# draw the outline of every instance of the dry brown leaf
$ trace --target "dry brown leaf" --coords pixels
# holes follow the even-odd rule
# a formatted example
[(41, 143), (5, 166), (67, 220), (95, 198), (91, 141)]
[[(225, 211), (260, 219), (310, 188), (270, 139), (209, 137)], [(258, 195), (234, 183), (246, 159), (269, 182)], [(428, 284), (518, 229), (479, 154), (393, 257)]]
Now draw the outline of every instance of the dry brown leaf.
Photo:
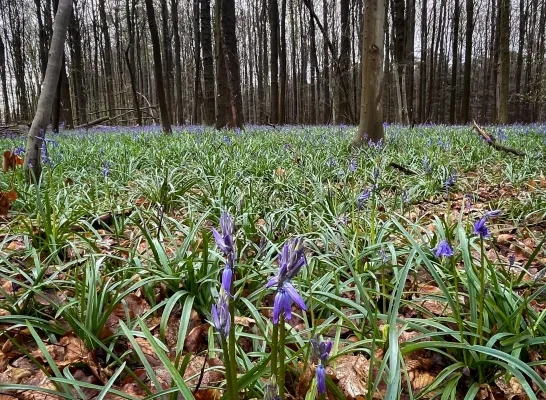
[(149, 341), (146, 338), (138, 337), (135, 340), (144, 354), (145, 357), (152, 367), (160, 366), (162, 363), (158, 357), (155, 351)]
[(498, 388), (506, 397), (509, 400), (515, 399), (520, 400), (526, 400), (529, 398), (525, 393), (525, 391), (523, 387), (516, 377), (511, 377), (507, 383), (503, 377), (500, 377), (495, 380), (495, 383)]
[(367, 385), (367, 381), (369, 374), (369, 360), (365, 358), (361, 353), (357, 355), (345, 355), (340, 357), (336, 361), (334, 373), (338, 380), (338, 386), (346, 396), (350, 399), (356, 398), (358, 396), (366, 396), (368, 392)]
[(205, 323), (197, 326), (192, 329), (187, 336), (184, 341), (184, 347), (190, 352), (195, 354), (199, 353), (207, 348), (206, 342), (208, 338), (208, 334), (209, 324)]
[(17, 167), (15, 166), (23, 165), (23, 160), (20, 156), (16, 155), (11, 151), (6, 149), (3, 153), (3, 159), (2, 166), (3, 172), (4, 174), (8, 172), (9, 170), (14, 169)]
[(17, 195), (15, 191), (11, 190), (13, 191), (4, 192), (0, 192), (0, 215), (4, 216), (8, 215), (8, 213), (10, 209), (13, 202), (17, 199)]

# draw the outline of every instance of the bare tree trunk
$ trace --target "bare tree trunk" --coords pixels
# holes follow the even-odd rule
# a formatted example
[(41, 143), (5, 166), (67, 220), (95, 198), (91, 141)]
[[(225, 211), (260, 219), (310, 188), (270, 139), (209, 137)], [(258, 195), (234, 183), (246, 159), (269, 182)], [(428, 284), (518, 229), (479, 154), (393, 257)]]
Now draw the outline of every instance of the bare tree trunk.
[(192, 118), (194, 124), (198, 124), (200, 121), (200, 117), (199, 113), (201, 106), (201, 82), (200, 78), (201, 66), (201, 57), (200, 53), (201, 47), (200, 20), (200, 13), (199, 0), (193, 0), (193, 20), (194, 42), (194, 63), (195, 67), (194, 76), (194, 96)]
[(164, 87), (165, 91), (167, 106), (169, 111), (169, 115), (171, 115), (173, 109), (172, 82), (172, 50), (170, 45), (171, 41), (171, 35), (169, 29), (169, 22), (168, 5), (167, 0), (161, 0), (162, 28), (163, 49), (164, 65), (163, 63), (164, 71), (163, 78), (165, 83)]
[(539, 26), (538, 35), (539, 39), (538, 50), (536, 56), (535, 88), (535, 95), (533, 107), (532, 118), (533, 121), (537, 121), (540, 114), (540, 108), (542, 100), (542, 80), (544, 79), (543, 74), (544, 60), (546, 53), (546, 41), (545, 36), (546, 30), (546, 6), (543, 1), (541, 9), (541, 16), (539, 22)]
[(281, 7), (281, 20), (280, 33), (281, 37), (280, 40), (280, 65), (279, 78), (280, 82), (279, 105), (279, 123), (284, 124), (286, 123), (286, 96), (287, 74), (287, 63), (286, 56), (287, 58), (286, 45), (286, 0), (282, 0)]
[(126, 0), (126, 13), (128, 32), (128, 45), (125, 51), (125, 59), (129, 74), (131, 87), (133, 106), (135, 110), (137, 123), (139, 126), (143, 126), (142, 114), (140, 108), (139, 100), (137, 90), (137, 86), (134, 68), (134, 61), (135, 57), (134, 52), (135, 42), (135, 21), (134, 21), (136, 9), (136, 0)]
[(533, 63), (534, 47), (535, 32), (538, 9), (537, 0), (531, 0), (531, 8), (529, 14), (531, 19), (530, 22), (530, 27), (527, 44), (525, 65), (526, 64), (525, 72), (523, 106), (523, 122), (530, 122), (532, 118), (530, 95), (533, 89), (531, 80)]
[(216, 129), (224, 129), (230, 122), (230, 109), (228, 77), (226, 66), (226, 60), (223, 49), (221, 16), (222, 12), (222, 0), (216, 0), (215, 7), (215, 46), (216, 68), (216, 85), (217, 89), (216, 108), (216, 120), (215, 125)]
[(42, 143), (45, 138), (45, 131), (49, 122), (51, 111), (51, 100), (55, 95), (57, 84), (60, 74), (64, 52), (64, 45), (72, 8), (72, 0), (60, 0), (55, 18), (54, 26), (47, 66), (41, 94), (38, 103), (37, 111), (32, 123), (27, 139), (24, 167), (27, 177), (29, 181), (39, 182), (41, 173), (41, 165), (40, 161)]
[(0, 36), (0, 78), (2, 86), (2, 90), (4, 106), (4, 112), (5, 116), (4, 119), (6, 124), (9, 124), (11, 122), (10, 113), (10, 108), (8, 94), (8, 89), (6, 75), (6, 68), (5, 47), (1, 35)]
[(521, 101), (520, 97), (521, 85), (521, 81), (523, 66), (523, 53), (525, 37), (525, 29), (527, 18), (525, 10), (525, 4), (524, 0), (520, 0), (519, 5), (520, 18), (519, 31), (518, 51), (517, 55), (516, 68), (515, 96), (514, 115), (514, 119), (516, 122), (521, 120), (519, 110)]
[(474, 14), (474, 0), (466, 0), (466, 29), (465, 52), (464, 79), (463, 77), (463, 93), (461, 113), (461, 122), (465, 125), (469, 120), (470, 97), (471, 81), (472, 50), (473, 36), (473, 30), (474, 26), (473, 22)]
[(201, 33), (202, 39), (201, 43), (202, 47), (203, 69), (204, 91), (204, 121), (206, 125), (214, 125), (215, 119), (215, 95), (214, 72), (211, 32), (210, 0), (201, 0)]
[(100, 26), (104, 42), (104, 69), (106, 85), (106, 92), (107, 106), (109, 110), (109, 116), (112, 117), (115, 106), (114, 89), (113, 81), (112, 50), (105, 7), (105, 0), (98, 0), (99, 8)]
[(366, 145), (368, 139), (376, 144), (384, 138), (383, 124), (382, 107), (381, 103), (383, 84), (383, 67), (385, 0), (364, 0), (364, 22), (362, 52), (362, 92), (359, 129), (353, 141), (353, 146), (358, 147)]
[(454, 10), (453, 25), (453, 29), (452, 56), (453, 60), (452, 67), (450, 94), (450, 114), (449, 116), (450, 124), (455, 124), (456, 120), (455, 112), (456, 108), (456, 94), (458, 59), (458, 47), (459, 29), (459, 25), (460, 7), (459, 0), (455, 0)]
[[(420, 68), (419, 81), (420, 85), (419, 94), (419, 120), (421, 123), (425, 121), (426, 87), (427, 73), (427, 42), (428, 38), (427, 25), (427, 0), (422, 0), (421, 19), (421, 53)], [(474, 0), (466, 0), (471, 2)]]
[(499, 26), (500, 51), (499, 58), (499, 72), (497, 114), (498, 122), (502, 124), (508, 124), (508, 108), (509, 86), (510, 55), (509, 51), (510, 27), (509, 23), (510, 19), (510, 0), (499, 0), (498, 4), (500, 17)]
[(72, 67), (73, 85), (78, 125), (87, 122), (87, 98), (85, 90), (84, 73), (84, 64), (82, 50), (82, 44), (80, 30), (80, 22), (75, 11), (72, 13), (68, 31), (69, 35), (68, 35), (71, 51)]
[[(171, 14), (173, 31), (174, 47), (174, 53), (175, 75), (174, 83), (176, 107), (176, 120), (178, 124), (183, 123), (184, 119), (182, 80), (181, 50), (181, 42), (179, 30), (178, 13), (178, 0), (171, 0)], [(210, 5), (209, 7), (209, 41), (210, 39)], [(210, 0), (201, 0), (209, 4)], [(214, 121), (214, 117), (211, 123), (211, 125)], [(214, 115), (214, 109), (213, 111), (213, 117)]]
[(169, 111), (166, 101), (163, 78), (162, 73), (163, 73), (161, 52), (159, 34), (156, 21), (154, 8), (153, 7), (153, 0), (145, 0), (146, 6), (148, 23), (151, 37), (154, 63), (154, 69), (157, 99), (159, 106), (163, 131), (168, 134), (172, 133)]
[(278, 71), (278, 61), (279, 31), (279, 25), (278, 4), (277, 0), (269, 0), (269, 18), (271, 38), (270, 45), (271, 53), (270, 64), (271, 76), (270, 123), (274, 124), (278, 123), (279, 98)]
[(406, 41), (405, 45), (406, 59), (406, 65), (407, 65), (404, 76), (407, 82), (406, 87), (406, 104), (408, 123), (412, 123), (415, 119), (414, 106), (414, 90), (415, 58), (414, 54), (415, 48), (415, 0), (408, 0), (406, 10)]
[[(323, 83), (324, 102), (323, 109), (323, 123), (327, 124), (327, 123), (331, 122), (331, 114), (330, 85), (330, 70), (329, 57), (328, 46), (325, 40), (323, 46), (323, 76), (324, 74)], [(323, 0), (323, 22), (324, 28), (327, 33), (328, 30), (328, 7), (327, 0)]]
[(341, 39), (340, 44), (339, 65), (338, 82), (336, 82), (337, 104), (338, 109), (337, 116), (337, 123), (353, 123), (352, 118), (352, 114), (350, 108), (350, 93), (348, 79), (350, 72), (350, 58), (351, 44), (350, 35), (349, 12), (349, 0), (340, 0)]

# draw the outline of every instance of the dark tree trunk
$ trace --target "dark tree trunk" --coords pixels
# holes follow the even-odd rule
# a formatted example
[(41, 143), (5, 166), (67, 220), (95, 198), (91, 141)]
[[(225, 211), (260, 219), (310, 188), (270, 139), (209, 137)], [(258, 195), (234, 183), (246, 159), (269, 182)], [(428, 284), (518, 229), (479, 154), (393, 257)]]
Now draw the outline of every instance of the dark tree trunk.
[(456, 117), (455, 113), (456, 107), (456, 94), (457, 79), (458, 57), (459, 22), (460, 8), (459, 0), (455, 0), (454, 12), (453, 21), (453, 30), (452, 55), (453, 61), (451, 73), (450, 101), (450, 105), (449, 118), (450, 124), (454, 125), (456, 121)]
[[(329, 58), (328, 45), (326, 41), (324, 41), (323, 48), (323, 88), (322, 90), (324, 94), (323, 113), (323, 120), (322, 122), (326, 124), (331, 122), (331, 114), (330, 85), (330, 71)], [(323, 0), (323, 25), (326, 32), (328, 32), (328, 7), (327, 0)]]
[(546, 5), (543, 1), (541, 9), (541, 16), (539, 22), (538, 36), (539, 40), (536, 64), (535, 81), (535, 95), (533, 107), (532, 120), (537, 121), (539, 117), (542, 100), (542, 80), (544, 79), (543, 74), (544, 60), (546, 53)]
[(83, 124), (87, 122), (87, 98), (85, 90), (84, 73), (84, 64), (82, 50), (82, 44), (80, 32), (79, 20), (75, 11), (75, 9), (71, 16), (68, 32), (69, 43), (71, 50), (73, 85), (76, 109), (76, 113), (78, 120), (78, 124)]
[(500, 43), (499, 66), (498, 99), (498, 111), (497, 116), (499, 124), (508, 124), (508, 109), (510, 60), (510, 51), (509, 47), (510, 43), (510, 0), (499, 0), (499, 13), (500, 17), (499, 22), (499, 37)]
[(6, 75), (6, 68), (5, 45), (0, 34), (0, 78), (2, 86), (2, 90), (4, 107), (4, 120), (7, 125), (11, 122), (10, 111), (9, 99), (8, 94), (8, 89)]
[(269, 18), (271, 38), (270, 46), (271, 52), (270, 66), (271, 74), (271, 84), (270, 123), (274, 124), (278, 123), (279, 97), (278, 72), (278, 61), (279, 31), (279, 23), (278, 4), (277, 0), (269, 0)]
[(523, 66), (523, 53), (525, 37), (525, 29), (527, 17), (525, 10), (525, 4), (524, 0), (520, 0), (519, 5), (520, 18), (519, 29), (519, 34), (518, 49), (516, 65), (515, 90), (514, 119), (516, 122), (521, 120), (519, 111), (521, 102), (520, 98), (521, 86), (521, 81)]
[(153, 0), (145, 0), (146, 6), (148, 23), (151, 37), (154, 65), (154, 69), (157, 99), (159, 106), (163, 131), (168, 134), (172, 133), (169, 113), (166, 101), (162, 71), (163, 71), (159, 34), (156, 21), (154, 8), (153, 7)]
[(537, 0), (531, 0), (531, 9), (529, 14), (531, 18), (530, 27), (527, 44), (525, 65), (526, 63), (524, 85), (523, 108), (522, 113), (524, 122), (530, 122), (532, 118), (530, 95), (533, 89), (531, 80), (533, 63), (533, 55), (536, 21), (538, 11)]
[[(421, 123), (425, 122), (425, 118), (426, 91), (427, 69), (427, 42), (428, 38), (427, 25), (427, 0), (422, 0), (421, 21), (421, 53), (420, 68), (419, 81), (420, 85), (419, 94), (419, 120)], [(469, 1), (474, 1), (472, 0), (466, 0)]]
[(461, 112), (461, 123), (466, 124), (469, 120), (470, 97), (471, 81), (472, 50), (473, 36), (473, 30), (474, 26), (473, 22), (474, 14), (474, 0), (466, 0), (466, 12), (467, 16), (466, 27), (465, 56), (464, 74), (463, 83), (463, 92)]
[(108, 30), (108, 24), (105, 7), (105, 0), (98, 0), (99, 8), (100, 26), (104, 42), (104, 69), (106, 85), (106, 93), (108, 112), (109, 116), (113, 118), (115, 105), (114, 90), (113, 80), (112, 51), (110, 36)]
[(130, 79), (133, 104), (133, 108), (135, 109), (137, 123), (140, 127), (143, 125), (142, 114), (140, 107), (137, 90), (137, 86), (134, 68), (135, 50), (134, 51), (135, 45), (135, 24), (136, 0), (126, 0), (126, 14), (128, 30), (128, 45), (125, 51), (125, 57)]
[(200, 13), (199, 0), (193, 0), (193, 20), (194, 42), (194, 63), (195, 67), (194, 76), (194, 96), (192, 117), (192, 121), (195, 125), (200, 123), (200, 117), (199, 113), (201, 106), (201, 81), (200, 77), (201, 69), (201, 57), (200, 53), (201, 47), (200, 20)]
[[(171, 0), (171, 12), (173, 33), (174, 49), (174, 54), (175, 76), (174, 83), (176, 107), (176, 120), (178, 124), (184, 123), (184, 108), (182, 84), (182, 75), (181, 52), (181, 42), (178, 23), (178, 0)], [(210, 5), (209, 7), (209, 42), (210, 40)], [(209, 4), (210, 0), (202, 0), (202, 2)], [(214, 117), (211, 123), (212, 125), (214, 121)], [(213, 117), (214, 115), (214, 109), (213, 111)]]
[(215, 7), (215, 46), (216, 68), (216, 85), (217, 89), (216, 106), (216, 121), (215, 125), (216, 129), (222, 129), (226, 127), (230, 121), (230, 107), (228, 77), (223, 49), (222, 30), (221, 16), (222, 12), (222, 0), (216, 0)]
[(211, 33), (210, 0), (201, 0), (201, 40), (203, 64), (203, 72), (204, 90), (203, 94), (204, 112), (204, 121), (206, 125), (214, 125), (215, 119), (215, 91), (214, 74), (213, 55)]
[(415, 58), (414, 54), (415, 48), (415, 0), (408, 0), (407, 4), (406, 23), (406, 42), (405, 46), (406, 56), (406, 63), (407, 67), (406, 72), (406, 80), (407, 108), (408, 106), (407, 113), (410, 124), (415, 120), (414, 107), (414, 70)]
[[(163, 76), (165, 83), (165, 91), (167, 106), (169, 111), (169, 115), (171, 115), (173, 102), (172, 89), (172, 52), (170, 44), (171, 42), (171, 37), (169, 29), (169, 24), (168, 5), (167, 0), (161, 0), (162, 29), (164, 68), (164, 72)], [(198, 0), (194, 0), (194, 2), (198, 2)]]
[(40, 67), (41, 75), (41, 80), (43, 81), (45, 74), (47, 64), (48, 52), (48, 48), (49, 36), (43, 21), (42, 15), (41, 0), (35, 0), (36, 10), (36, 14), (38, 25), (39, 52)]
[(280, 47), (280, 63), (279, 78), (280, 82), (279, 105), (279, 120), (278, 122), (282, 124), (286, 123), (286, 96), (287, 74), (287, 63), (286, 56), (287, 58), (286, 45), (286, 0), (282, 0), (281, 8)]
[(337, 120), (338, 123), (353, 123), (351, 116), (350, 105), (349, 75), (350, 75), (350, 56), (351, 48), (349, 14), (349, 0), (340, 0), (341, 39), (340, 43), (339, 66), (339, 70), (337, 88), (337, 92), (338, 96), (337, 101), (338, 105)]

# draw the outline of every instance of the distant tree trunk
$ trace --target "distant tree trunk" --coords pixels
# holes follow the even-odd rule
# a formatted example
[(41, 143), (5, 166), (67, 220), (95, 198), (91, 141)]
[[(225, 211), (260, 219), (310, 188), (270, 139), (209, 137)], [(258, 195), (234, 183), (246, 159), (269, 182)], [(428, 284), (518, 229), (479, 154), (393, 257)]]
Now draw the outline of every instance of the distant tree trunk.
[(204, 96), (204, 121), (206, 125), (214, 125), (215, 119), (215, 93), (214, 72), (213, 53), (212, 49), (211, 28), (210, 0), (201, 0), (201, 39), (203, 64)]
[(222, 0), (216, 0), (215, 7), (215, 46), (216, 68), (216, 85), (217, 89), (216, 106), (216, 121), (215, 125), (216, 129), (224, 129), (230, 122), (230, 107), (228, 77), (226, 66), (226, 61), (223, 50), (222, 29), (221, 19), (222, 9)]
[(498, 4), (500, 17), (499, 24), (499, 37), (500, 43), (499, 66), (498, 97), (497, 110), (499, 124), (508, 124), (508, 106), (509, 88), (510, 52), (509, 46), (510, 44), (510, 0), (499, 0)]
[(415, 0), (408, 0), (406, 11), (406, 41), (405, 45), (406, 57), (406, 66), (407, 64), (406, 73), (406, 95), (407, 101), (406, 103), (408, 120), (410, 124), (415, 120), (414, 106), (414, 80), (415, 58), (414, 54), (415, 48)]
[(51, 99), (54, 98), (61, 69), (64, 52), (64, 45), (72, 8), (72, 0), (60, 0), (56, 15), (46, 71), (41, 93), (38, 102), (37, 110), (28, 134), (24, 164), (24, 168), (28, 181), (39, 182), (42, 168), (40, 163), (41, 149), (51, 112)]
[[(426, 88), (427, 72), (427, 44), (428, 37), (427, 26), (427, 0), (422, 0), (421, 21), (421, 54), (420, 67), (419, 82), (420, 86), (419, 93), (419, 120), (421, 123), (425, 121)], [(466, 0), (471, 2), (474, 0)]]
[(106, 85), (106, 94), (108, 113), (110, 117), (114, 116), (115, 101), (114, 94), (112, 56), (112, 49), (108, 27), (108, 23), (105, 8), (105, 0), (98, 0), (100, 22), (100, 26), (104, 42), (104, 69)]
[(536, 21), (538, 12), (537, 10), (538, 6), (538, 0), (532, 0), (530, 6), (531, 8), (529, 14), (531, 19), (526, 51), (525, 70), (525, 76), (523, 92), (524, 91), (522, 113), (524, 122), (530, 122), (532, 118), (531, 105), (532, 104), (530, 98), (532, 89), (532, 84), (531, 80), (532, 74), (534, 50)]
[(6, 75), (6, 68), (5, 47), (1, 35), (0, 36), (0, 78), (2, 86), (2, 90), (4, 107), (4, 115), (5, 115), (4, 119), (6, 124), (8, 124), (11, 122), (10, 113), (10, 109), (8, 93), (8, 89)]
[(16, 98), (19, 111), (19, 120), (26, 123), (30, 117), (30, 113), (27, 92), (27, 88), (25, 76), (25, 62), (26, 56), (24, 50), (23, 40), (25, 33), (25, 22), (19, 11), (13, 9), (14, 3), (8, 0), (8, 18), (12, 36), (11, 41), (13, 73), (15, 80)]
[[(174, 84), (176, 107), (176, 120), (178, 124), (184, 123), (184, 109), (182, 83), (181, 45), (181, 42), (179, 30), (178, 13), (178, 0), (171, 0), (171, 13), (173, 33), (175, 75)], [(209, 42), (210, 40), (210, 5), (209, 7)], [(209, 4), (210, 0), (201, 0)], [(213, 111), (213, 117), (214, 115), (214, 109)], [(214, 117), (211, 123), (213, 123)]]
[(474, 14), (474, 0), (466, 0), (466, 12), (467, 16), (466, 27), (465, 54), (464, 76), (463, 81), (463, 92), (461, 112), (461, 123), (466, 124), (469, 120), (470, 97), (471, 81), (472, 50), (473, 36), (473, 32), (474, 26), (473, 22)]
[(397, 92), (399, 123), (409, 124), (405, 83), (406, 65), (406, 44), (407, 26), (405, 14), (405, 0), (394, 0), (392, 3), (392, 35), (395, 75), (396, 79), (395, 83)]
[(286, 0), (282, 0), (281, 7), (280, 46), (280, 65), (279, 78), (280, 82), (279, 105), (279, 123), (284, 124), (286, 123), (286, 96), (287, 74), (287, 65), (286, 38)]
[(78, 124), (82, 124), (87, 122), (87, 99), (85, 90), (84, 73), (84, 64), (82, 50), (82, 45), (80, 31), (79, 20), (75, 11), (72, 14), (68, 30), (69, 46), (70, 44), (71, 51), (73, 86)]
[(359, 147), (365, 145), (368, 140), (376, 143), (383, 139), (384, 135), (383, 126), (382, 106), (381, 103), (383, 84), (384, 25), (385, 13), (385, 0), (364, 0), (364, 23), (362, 49), (362, 94), (360, 112), (360, 120), (359, 129), (353, 141), (353, 146)]
[(294, 0), (291, 1), (290, 10), (291, 18), (292, 22), (291, 27), (291, 44), (292, 50), (291, 54), (292, 74), (292, 82), (293, 104), (293, 113), (292, 113), (294, 122), (299, 123), (300, 121), (300, 115), (299, 100), (298, 91), (297, 68), (296, 51), (297, 47), (296, 36), (296, 27), (295, 21), (296, 21), (294, 9), (295, 7)]
[(278, 71), (278, 61), (279, 31), (279, 23), (278, 4), (277, 0), (269, 0), (269, 17), (271, 41), (270, 42), (271, 56), (270, 60), (271, 82), (271, 86), (270, 123), (274, 124), (278, 123), (279, 98)]
[(135, 50), (135, 24), (136, 0), (126, 0), (126, 13), (128, 32), (128, 45), (125, 51), (125, 57), (130, 79), (132, 96), (133, 106), (135, 110), (137, 123), (139, 126), (143, 126), (142, 114), (140, 107), (137, 89), (137, 85), (134, 68)]
[(234, 127), (243, 128), (244, 123), (241, 86), (239, 59), (237, 46), (236, 29), (235, 4), (235, 0), (222, 0), (222, 5), (221, 22), (222, 28), (223, 50), (226, 61), (226, 66), (228, 77), (229, 88), (230, 94), (232, 123)]
[(546, 53), (546, 5), (543, 1), (541, 9), (541, 16), (539, 22), (539, 27), (538, 36), (539, 40), (538, 51), (536, 55), (535, 89), (535, 95), (533, 107), (532, 120), (537, 121), (540, 114), (540, 108), (542, 101), (542, 80), (544, 79), (543, 74), (544, 60)]
[(520, 97), (521, 87), (521, 81), (523, 66), (523, 53), (525, 37), (525, 30), (527, 18), (527, 15), (525, 11), (525, 0), (520, 0), (519, 5), (519, 9), (520, 15), (518, 49), (516, 65), (515, 90), (514, 120), (517, 122), (521, 120), (519, 110), (521, 101)]
[(436, 63), (435, 63), (437, 51), (438, 47), (437, 46), (438, 42), (436, 41), (437, 27), (437, 2), (433, 0), (433, 5), (432, 9), (433, 13), (433, 22), (430, 52), (431, 53), (430, 60), (430, 65), (429, 82), (427, 100), (427, 110), (426, 119), (432, 120), (433, 116), (432, 101), (434, 92), (433, 90), (435, 86), (434, 83)]
[[(163, 50), (164, 65), (163, 63), (164, 71), (163, 77), (165, 84), (165, 88), (166, 100), (169, 112), (170, 116), (173, 109), (173, 99), (172, 90), (173, 86), (172, 77), (172, 72), (173, 68), (172, 63), (171, 33), (169, 29), (169, 19), (168, 4), (167, 0), (161, 0), (162, 28)], [(198, 2), (200, 0), (194, 0), (194, 2)]]
[(41, 1), (39, 0), (35, 0), (36, 10), (36, 14), (38, 25), (39, 51), (40, 68), (41, 76), (41, 81), (43, 81), (47, 64), (48, 52), (48, 39), (49, 41), (48, 33), (45, 26), (43, 22), (42, 14)]
[(453, 22), (453, 29), (452, 56), (453, 60), (452, 67), (450, 94), (450, 109), (449, 116), (450, 124), (454, 125), (456, 121), (456, 117), (455, 113), (456, 107), (456, 95), (458, 59), (458, 49), (459, 27), (459, 23), (460, 9), (459, 0), (455, 0)]
[(336, 115), (338, 115), (337, 122), (345, 124), (354, 122), (351, 117), (350, 102), (350, 94), (348, 78), (350, 73), (350, 60), (351, 44), (350, 35), (349, 12), (349, 0), (340, 0), (341, 42), (340, 40), (339, 68), (337, 87), (337, 103), (338, 111)]
[(200, 77), (201, 69), (201, 57), (200, 53), (201, 47), (200, 20), (200, 13), (199, 0), (193, 0), (193, 20), (194, 42), (194, 63), (195, 67), (194, 76), (194, 96), (192, 118), (194, 124), (198, 124), (200, 122), (199, 113), (201, 106), (201, 81)]
[(163, 78), (162, 73), (163, 73), (161, 52), (159, 34), (156, 22), (155, 13), (153, 6), (153, 0), (145, 0), (149, 28), (152, 45), (154, 64), (154, 69), (157, 99), (159, 106), (163, 131), (168, 134), (172, 133), (171, 125), (168, 107), (166, 102)]
[[(323, 88), (322, 90), (324, 94), (323, 113), (323, 120), (322, 122), (326, 124), (331, 122), (331, 111), (330, 88), (330, 68), (329, 61), (328, 44), (324, 39), (323, 50)], [(323, 0), (323, 25), (326, 32), (328, 32), (328, 7), (327, 0)]]

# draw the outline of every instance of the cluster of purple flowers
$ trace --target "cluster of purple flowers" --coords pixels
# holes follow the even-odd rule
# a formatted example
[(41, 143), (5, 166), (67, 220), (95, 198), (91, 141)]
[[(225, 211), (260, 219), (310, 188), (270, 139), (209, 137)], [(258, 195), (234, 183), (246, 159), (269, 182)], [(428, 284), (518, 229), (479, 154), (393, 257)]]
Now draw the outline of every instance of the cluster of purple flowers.
[(232, 295), (232, 290), (236, 257), (236, 252), (234, 238), (234, 225), (232, 217), (226, 211), (222, 211), (220, 218), (220, 232), (212, 228), (213, 235), (217, 246), (223, 253), (226, 259), (226, 264), (222, 274), (220, 294), (217, 301), (217, 304), (212, 306), (212, 312), (213, 324), (217, 331), (221, 333), (223, 337), (227, 337), (229, 333), (231, 325), (231, 316), (229, 310), (229, 300)]
[(326, 372), (325, 368), (328, 360), (329, 354), (332, 348), (332, 342), (329, 340), (324, 342), (320, 337), (316, 337), (311, 340), (313, 358), (319, 362), (317, 366), (316, 371), (317, 389), (319, 394), (326, 394)]
[(279, 257), (279, 267), (277, 275), (267, 281), (266, 287), (269, 288), (276, 286), (277, 291), (274, 302), (273, 313), (273, 323), (278, 325), (281, 314), (287, 320), (291, 319), (292, 313), (291, 314), (292, 301), (303, 310), (307, 310), (303, 299), (291, 282), (291, 281), (306, 263), (304, 252), (303, 240), (299, 237), (286, 242)]

